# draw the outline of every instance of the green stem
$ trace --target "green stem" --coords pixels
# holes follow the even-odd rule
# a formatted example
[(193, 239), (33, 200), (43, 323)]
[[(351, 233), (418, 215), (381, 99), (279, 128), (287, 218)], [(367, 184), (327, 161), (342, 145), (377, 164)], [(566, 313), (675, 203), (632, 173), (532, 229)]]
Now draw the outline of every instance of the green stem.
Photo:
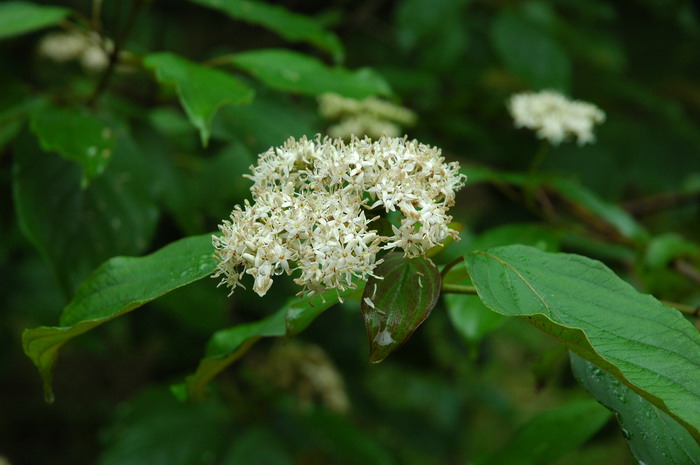
[(476, 295), (477, 293), (476, 288), (473, 286), (453, 284), (447, 283), (442, 283), (441, 293), (465, 294), (469, 294)]
[(542, 141), (529, 166), (528, 170), (528, 174), (526, 178), (524, 187), (525, 203), (528, 208), (532, 209), (536, 209), (535, 193), (537, 189), (536, 178), (537, 173), (549, 150), (549, 143), (545, 141)]
[(464, 259), (462, 256), (459, 256), (454, 259), (445, 265), (445, 266), (441, 272), (441, 276), (444, 278), (451, 269), (455, 266), (461, 263)]
[(691, 281), (693, 281), (696, 285), (700, 285), (700, 271), (692, 265), (693, 264), (683, 259), (676, 259), (673, 263), (673, 267), (677, 272)]
[(93, 0), (92, 9), (91, 28), (96, 32), (102, 36), (103, 35), (101, 18), (102, 14), (102, 10), (103, 0)]
[(528, 173), (529, 177), (533, 177), (536, 174), (549, 151), (550, 146), (548, 142), (542, 141), (530, 164), (528, 169)]

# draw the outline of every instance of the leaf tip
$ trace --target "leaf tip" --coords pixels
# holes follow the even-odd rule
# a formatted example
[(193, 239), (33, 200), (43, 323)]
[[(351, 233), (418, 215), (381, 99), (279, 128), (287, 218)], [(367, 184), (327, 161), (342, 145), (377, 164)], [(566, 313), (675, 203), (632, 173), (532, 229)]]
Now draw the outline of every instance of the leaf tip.
[(169, 388), (171, 393), (178, 401), (182, 402), (186, 402), (188, 399), (187, 385), (183, 381), (183, 383), (172, 384)]
[(204, 126), (200, 127), (199, 130), (202, 147), (206, 149), (208, 146), (209, 138), (210, 136), (208, 128), (205, 124)]
[(44, 387), (44, 401), (48, 404), (53, 404), (55, 400), (55, 396), (50, 381), (47, 382), (49, 383), (45, 382)]
[(389, 353), (382, 351), (372, 350), (369, 356), (369, 363), (372, 364), (378, 364), (385, 360)]

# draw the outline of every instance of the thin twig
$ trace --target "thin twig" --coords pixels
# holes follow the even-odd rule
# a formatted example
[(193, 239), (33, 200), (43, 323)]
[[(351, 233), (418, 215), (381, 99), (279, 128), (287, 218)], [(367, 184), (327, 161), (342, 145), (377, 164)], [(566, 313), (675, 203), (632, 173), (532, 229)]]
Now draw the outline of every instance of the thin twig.
[(697, 284), (700, 285), (700, 271), (688, 261), (683, 259), (677, 259), (673, 261), (673, 268), (680, 274)]
[(642, 216), (651, 214), (672, 208), (695, 203), (700, 201), (700, 191), (695, 192), (681, 193), (667, 193), (659, 194), (644, 198), (629, 201), (623, 204), (623, 208), (631, 214), (635, 216)]
[(537, 203), (542, 207), (542, 214), (543, 218), (552, 223), (555, 223), (557, 219), (557, 215), (556, 210), (546, 190), (547, 189), (537, 189), (536, 194)]
[(103, 0), (93, 0), (92, 9), (91, 28), (101, 36), (103, 35), (101, 16), (102, 16), (102, 8)]
[(465, 294), (469, 294), (476, 295), (477, 293), (476, 288), (473, 286), (462, 285), (446, 283), (442, 284), (441, 292), (444, 293)]
[[(538, 179), (538, 171), (541, 165), (549, 151), (549, 143), (543, 140), (540, 145), (537, 151), (533, 157), (529, 166), (523, 189), (525, 204), (527, 208), (534, 211), (538, 210), (537, 206), (537, 195), (539, 190)], [(544, 211), (541, 213), (545, 214)]]
[(455, 266), (461, 263), (464, 259), (462, 256), (459, 256), (454, 259), (445, 265), (445, 266), (441, 272), (441, 276), (444, 278), (449, 271)]
[(120, 35), (116, 38), (114, 48), (109, 56), (109, 60), (108, 67), (102, 75), (90, 98), (88, 100), (87, 105), (93, 107), (100, 96), (106, 89), (114, 73), (117, 64), (119, 60), (119, 56), (124, 47), (139, 13), (142, 8), (148, 0), (134, 0), (128, 17)]
[(537, 173), (541, 165), (549, 151), (550, 145), (547, 141), (542, 141), (539, 147), (528, 168), (528, 177), (530, 178), (534, 177)]

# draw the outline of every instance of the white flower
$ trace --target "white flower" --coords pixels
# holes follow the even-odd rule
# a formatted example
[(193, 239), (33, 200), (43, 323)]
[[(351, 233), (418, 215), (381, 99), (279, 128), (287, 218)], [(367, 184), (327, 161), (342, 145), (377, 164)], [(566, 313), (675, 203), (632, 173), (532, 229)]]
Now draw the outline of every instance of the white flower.
[(349, 139), (353, 136), (360, 135), (365, 135), (371, 138), (379, 138), (383, 136), (396, 137), (400, 135), (401, 131), (400, 127), (394, 123), (380, 119), (369, 114), (359, 114), (361, 115), (344, 118), (338, 123), (328, 128), (328, 134), (332, 137), (336, 138)]
[(359, 100), (346, 98), (334, 93), (325, 93), (319, 97), (318, 101), (319, 105), (319, 112), (323, 118), (332, 120), (336, 119), (340, 119), (348, 115), (354, 115), (362, 112), (363, 108), (363, 103)]
[(275, 345), (268, 353), (265, 363), (255, 363), (251, 368), (262, 376), (269, 384), (287, 392), (296, 392), (300, 406), (304, 408), (308, 408), (320, 402), (327, 408), (340, 413), (346, 412), (350, 406), (349, 399), (345, 390), (343, 378), (328, 355), (320, 347), (309, 344), (303, 344), (293, 341), (285, 341), (285, 343)]
[(103, 71), (109, 65), (109, 55), (114, 49), (114, 42), (93, 32), (70, 31), (72, 32), (57, 32), (46, 35), (40, 42), (38, 48), (38, 53), (58, 63), (65, 63), (78, 60), (85, 71), (95, 73)]
[(109, 39), (101, 37), (94, 33), (90, 33), (89, 44), (82, 53), (80, 57), (81, 66), (88, 72), (97, 73), (102, 71), (108, 67), (109, 63), (109, 56), (114, 49), (114, 43)]
[(415, 124), (416, 116), (411, 110), (392, 103), (372, 97), (361, 100), (349, 99), (330, 92), (319, 96), (319, 113), (326, 119), (339, 121), (328, 129), (328, 133), (333, 137), (348, 140), (354, 137), (368, 136), (372, 138), (379, 138), (383, 136), (396, 137), (401, 133), (400, 125), (409, 126)]
[[(381, 250), (400, 247), (408, 257), (420, 255), (450, 237), (457, 238), (457, 232), (447, 226), (451, 219), (446, 210), (454, 204), (455, 192), (466, 182), (456, 162), (445, 163), (439, 149), (403, 139), (384, 137), (376, 141), (354, 138), (347, 144), (340, 139), (288, 140), (283, 147), (272, 148), (261, 155), (256, 166), (251, 168), (253, 202), (234, 209), (229, 220), (218, 227), (223, 235), (212, 237), (219, 263), (215, 275), (234, 290), (245, 273), (254, 278), (253, 290), (262, 296), (271, 287), (273, 276), (284, 273), (295, 276), (294, 282), (303, 287), (301, 293), (311, 295), (330, 289), (355, 288), (354, 279), (366, 280), (380, 262), (376, 257)], [(391, 236), (380, 236), (373, 223), (378, 217), (370, 212), (375, 209), (379, 212), (399, 211), (403, 218)]]
[(54, 32), (43, 37), (39, 43), (38, 50), (39, 54), (56, 62), (61, 63), (77, 60), (88, 45), (88, 41), (85, 34), (78, 32)]
[(569, 100), (558, 92), (545, 90), (537, 93), (522, 93), (513, 95), (509, 100), (508, 107), (517, 127), (523, 127), (535, 130), (539, 138), (546, 139), (553, 145), (557, 145), (571, 136), (576, 137), (578, 145), (592, 143), (595, 139), (593, 128), (595, 124), (602, 123), (605, 119), (605, 113), (594, 105), (586, 102)]

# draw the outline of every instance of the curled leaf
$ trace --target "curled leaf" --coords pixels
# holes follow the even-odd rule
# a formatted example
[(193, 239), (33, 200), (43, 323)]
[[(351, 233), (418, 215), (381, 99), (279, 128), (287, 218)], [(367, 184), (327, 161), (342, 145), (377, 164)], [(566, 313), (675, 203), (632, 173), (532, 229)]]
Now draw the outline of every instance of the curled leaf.
[(369, 279), (364, 291), (361, 308), (367, 330), (370, 346), (370, 362), (378, 363), (403, 344), (426, 319), (436, 304), (440, 293), (441, 279), (439, 271), (430, 260), (422, 257), (408, 258), (398, 253), (392, 252), (385, 257), (383, 262), (374, 271), (376, 276)]

